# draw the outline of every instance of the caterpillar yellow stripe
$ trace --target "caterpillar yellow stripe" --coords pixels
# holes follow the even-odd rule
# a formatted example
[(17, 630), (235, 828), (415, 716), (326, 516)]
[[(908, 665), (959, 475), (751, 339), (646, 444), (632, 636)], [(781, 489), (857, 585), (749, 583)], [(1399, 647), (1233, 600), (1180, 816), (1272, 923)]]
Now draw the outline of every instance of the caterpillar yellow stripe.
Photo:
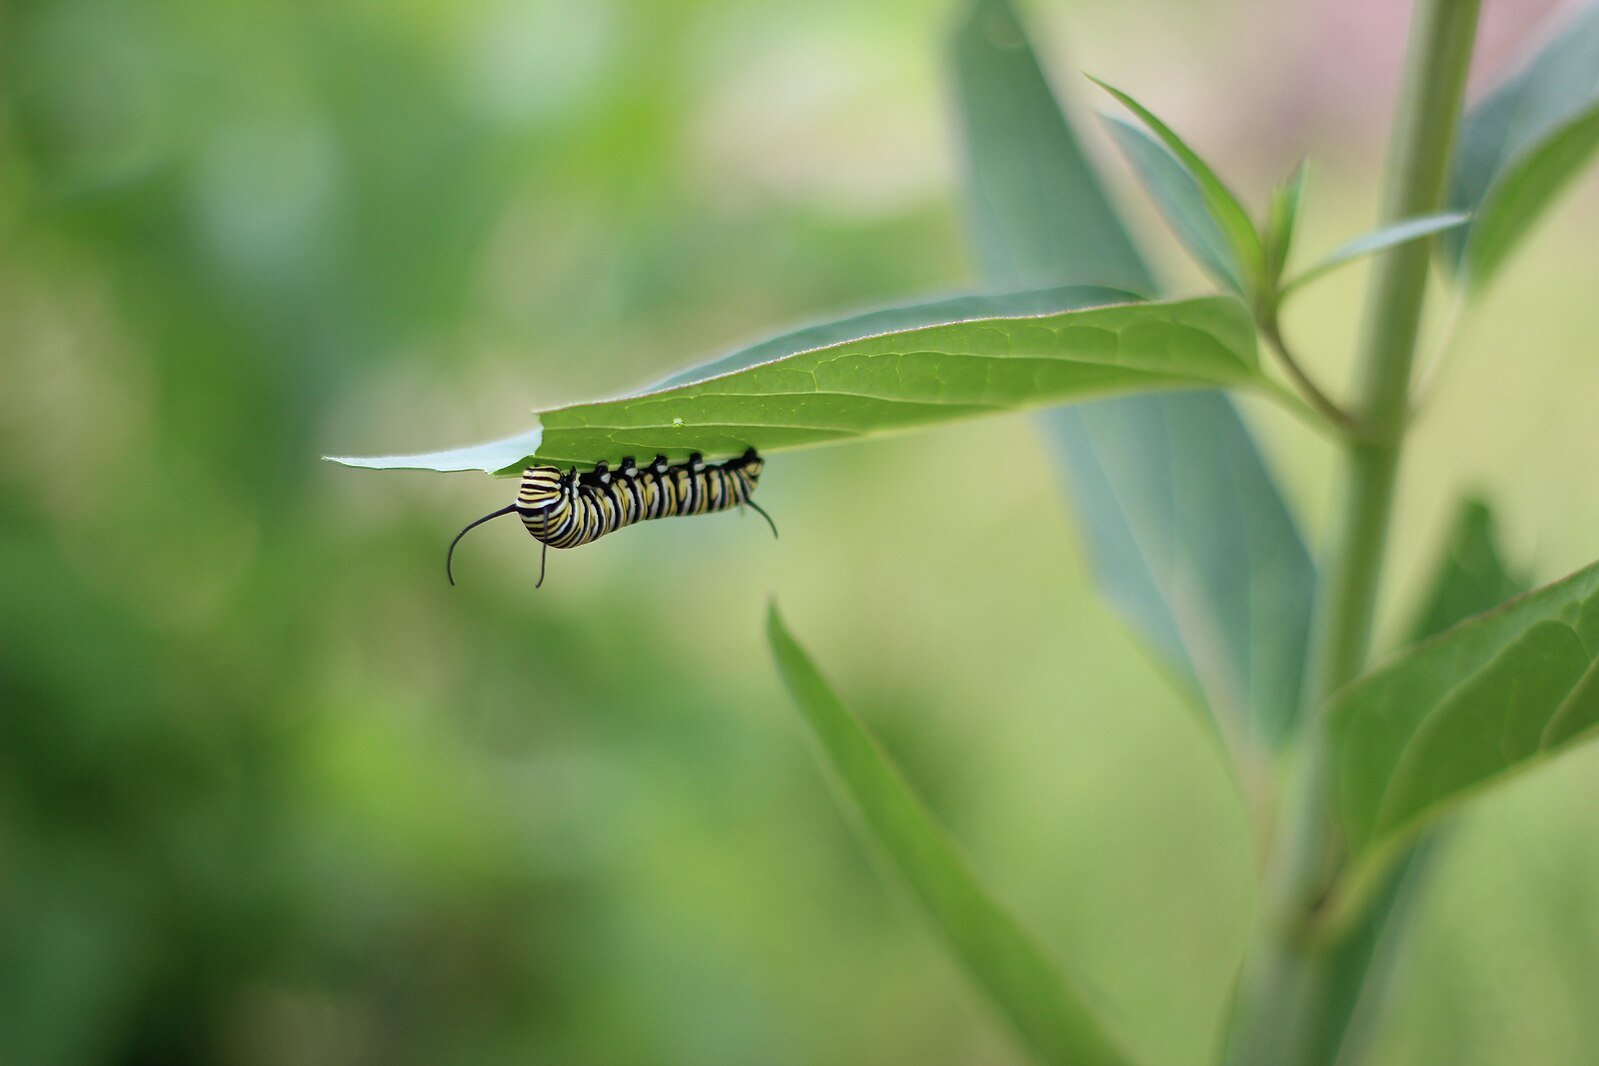
[(768, 521), (775, 538), (777, 530), (769, 515), (751, 500), (765, 463), (752, 447), (738, 459), (719, 464), (707, 464), (699, 453), (692, 454), (686, 463), (672, 464), (659, 454), (647, 467), (639, 467), (631, 456), (612, 469), (603, 461), (587, 474), (546, 465), (530, 465), (523, 473), (517, 498), (512, 504), (467, 524), (451, 543), (447, 556), (447, 576), (453, 586), (453, 549), (467, 532), (486, 521), (516, 512), (531, 535), (543, 545), (538, 588), (544, 579), (544, 558), (548, 548), (577, 548), (619, 529), (646, 520), (713, 513), (747, 505)]

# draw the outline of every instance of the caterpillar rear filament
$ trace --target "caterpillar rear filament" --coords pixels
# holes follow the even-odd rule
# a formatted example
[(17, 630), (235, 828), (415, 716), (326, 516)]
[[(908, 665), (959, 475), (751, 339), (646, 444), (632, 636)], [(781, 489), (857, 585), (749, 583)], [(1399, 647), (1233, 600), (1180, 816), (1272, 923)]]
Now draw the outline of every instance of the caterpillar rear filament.
[(454, 584), (451, 566), (455, 547), (468, 531), (487, 521), (511, 513), (519, 514), (529, 533), (541, 543), (541, 572), (536, 588), (543, 584), (548, 548), (577, 548), (619, 529), (645, 520), (710, 513), (747, 505), (766, 519), (776, 538), (777, 530), (769, 515), (751, 500), (765, 463), (752, 447), (741, 458), (720, 464), (707, 464), (697, 452), (685, 463), (672, 465), (659, 454), (647, 467), (639, 467), (631, 457), (624, 458), (614, 471), (601, 461), (590, 474), (546, 465), (532, 465), (524, 471), (516, 502), (467, 524), (451, 543), (447, 555), (447, 578)]

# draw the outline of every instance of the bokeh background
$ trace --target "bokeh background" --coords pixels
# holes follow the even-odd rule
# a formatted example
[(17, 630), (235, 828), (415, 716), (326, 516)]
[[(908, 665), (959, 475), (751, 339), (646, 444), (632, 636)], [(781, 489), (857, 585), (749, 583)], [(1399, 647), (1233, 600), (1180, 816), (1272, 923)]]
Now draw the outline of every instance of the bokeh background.
[[(850, 833), (769, 664), (760, 623), (771, 596), (1005, 898), (1173, 1063), (1205, 1062), (1255, 902), (1251, 817), (1203, 729), (1095, 596), (1050, 457), (1028, 418), (997, 419), (879, 443), (774, 457), (761, 493), (784, 538), (732, 516), (650, 527), (552, 558), (551, 579), (535, 594), (536, 545), (512, 524), (486, 527), (457, 556), (458, 589), (443, 582), (443, 547), (461, 523), (503, 503), (508, 484), (483, 477), (336, 469), (318, 456), (424, 450), (521, 432), (531, 408), (613, 393), (783, 325), (969, 284), (944, 54), (952, 3), (741, 0), (397, 0), (390, 2), (16, 0), (0, 8), (0, 1053), (5, 1064), (1013, 1064), (1013, 1045)], [(1041, 1), (1025, 6), (1059, 86), (1081, 105), (1086, 68), (1129, 88), (1184, 131), (1253, 202), (1305, 153), (1317, 163), (1301, 249), (1318, 252), (1368, 227), (1408, 6), (1380, 0)], [(1599, 199), (1590, 177), (1531, 239), (1451, 353), (1408, 463), (1386, 618), (1397, 633), (1462, 491), (1488, 494), (1510, 559), (1543, 580), (1599, 557), (1598, 301), (1592, 299)], [(1523, 776), (1465, 815), (1400, 971), (1401, 999), (1379, 1039), (1382, 1063), (1599, 1062), (1599, 750)], [(1312, 431), (1273, 411), (1249, 408), (1315, 544), (1334, 495), (1335, 456)], [(1358, 267), (1306, 295), (1288, 324), (1328, 380), (1346, 381)], [(1489, 0), (1477, 85), (1526, 48), (1548, 3)], [(1130, 184), (1123, 199), (1169, 276), (1202, 287)], [(935, 499), (952, 480), (985, 486), (986, 518), (952, 524)]]

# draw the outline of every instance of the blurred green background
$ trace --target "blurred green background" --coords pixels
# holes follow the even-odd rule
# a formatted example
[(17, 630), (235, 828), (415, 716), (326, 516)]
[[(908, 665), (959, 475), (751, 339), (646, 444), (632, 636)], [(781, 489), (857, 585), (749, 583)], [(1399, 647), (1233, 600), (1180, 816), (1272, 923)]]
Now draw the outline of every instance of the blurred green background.
[[(761, 493), (784, 538), (731, 516), (649, 527), (555, 558), (535, 595), (536, 545), (513, 525), (489, 526), (457, 554), (458, 589), (442, 580), (447, 538), (511, 491), (484, 477), (340, 470), (318, 456), (424, 450), (522, 431), (530, 408), (612, 393), (783, 325), (969, 284), (943, 58), (950, 3), (745, 0), (358, 2), (16, 0), (0, 8), (0, 1054), (4, 1064), (749, 1063), (1012, 1063), (1014, 1047), (850, 834), (770, 666), (759, 623), (771, 595), (1005, 898), (1172, 1062), (1204, 1063), (1254, 907), (1253, 820), (1203, 729), (1095, 597), (1049, 457), (1026, 418), (997, 419), (878, 444), (773, 457)], [(1317, 253), (1368, 225), (1406, 6), (1374, 0), (1043, 2), (1026, 7), (1062, 88), (1082, 102), (1078, 68), (1113, 78), (1174, 122), (1254, 200), (1307, 151), (1317, 162), (1302, 249)], [(1464, 817), (1406, 958), (1379, 1055), (1383, 1063), (1593, 1063), (1599, 1049), (1599, 752), (1585, 751), (1518, 780)], [(1507, 555), (1546, 580), (1599, 556), (1593, 256), (1599, 201), (1590, 179), (1530, 241), (1451, 355), (1408, 465), (1387, 615), (1397, 633), (1462, 490), (1483, 490), (1498, 504)], [(1334, 496), (1335, 456), (1303, 425), (1249, 406), (1315, 542)], [(1355, 268), (1306, 296), (1288, 323), (1328, 379), (1342, 382), (1363, 277)], [(1478, 85), (1515, 57), (1550, 3), (1488, 3)], [(984, 484), (992, 502), (982, 523), (951, 523), (934, 501), (949, 481)], [(1124, 198), (1169, 275), (1200, 287), (1135, 192)]]

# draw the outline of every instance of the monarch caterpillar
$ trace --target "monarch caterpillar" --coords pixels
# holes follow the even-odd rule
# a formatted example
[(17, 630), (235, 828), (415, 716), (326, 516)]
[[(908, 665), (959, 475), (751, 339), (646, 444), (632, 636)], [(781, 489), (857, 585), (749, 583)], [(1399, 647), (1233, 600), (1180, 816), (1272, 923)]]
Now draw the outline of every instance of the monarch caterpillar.
[(541, 572), (536, 588), (543, 584), (548, 547), (569, 548), (585, 545), (611, 532), (644, 520), (711, 513), (747, 505), (766, 519), (776, 538), (778, 532), (770, 516), (751, 500), (765, 463), (752, 447), (738, 459), (719, 464), (707, 464), (700, 453), (693, 453), (686, 463), (672, 465), (660, 454), (646, 467), (639, 467), (631, 456), (623, 459), (614, 471), (601, 461), (590, 474), (538, 464), (525, 469), (516, 501), (468, 524), (452, 541), (447, 552), (447, 579), (454, 584), (451, 566), (456, 545), (473, 527), (509, 513), (518, 513), (529, 533), (541, 543)]

